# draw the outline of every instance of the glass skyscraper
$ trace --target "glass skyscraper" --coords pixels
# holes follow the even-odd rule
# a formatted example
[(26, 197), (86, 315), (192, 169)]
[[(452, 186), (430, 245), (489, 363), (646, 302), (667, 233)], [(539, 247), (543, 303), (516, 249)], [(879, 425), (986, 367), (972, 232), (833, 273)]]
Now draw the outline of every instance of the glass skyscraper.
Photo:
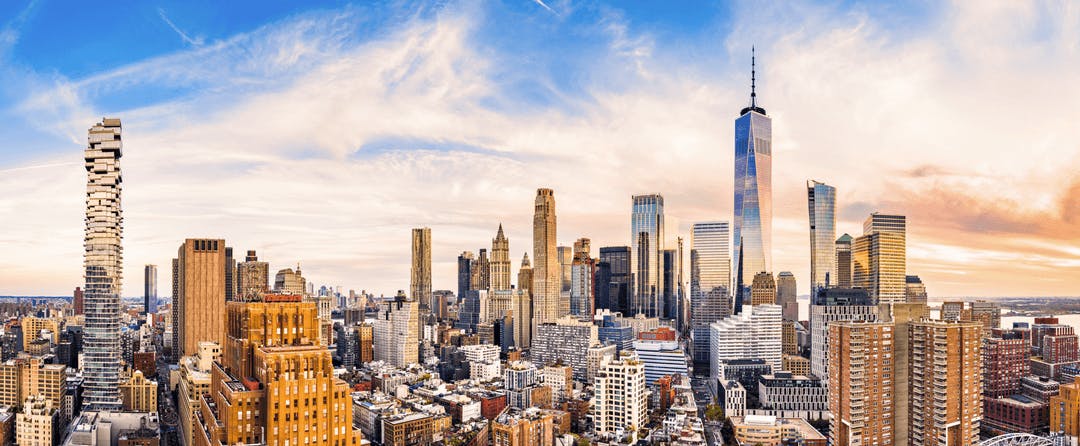
[(648, 317), (662, 317), (664, 312), (662, 295), (664, 286), (662, 272), (662, 252), (664, 248), (664, 198), (658, 194), (633, 196), (631, 231), (632, 248), (631, 253), (631, 265), (634, 276), (632, 307), (629, 316), (643, 314)]
[(731, 266), (729, 251), (730, 247), (730, 222), (721, 221), (695, 223), (692, 228), (691, 251), (691, 283), (690, 287), (691, 301), (691, 323), (693, 334), (693, 355), (695, 363), (706, 364), (709, 359), (709, 324), (733, 313), (729, 297)]
[(734, 215), (733, 220), (733, 237), (734, 265), (738, 274), (733, 281), (738, 286), (748, 286), (756, 273), (771, 271), (772, 190), (771, 185), (771, 119), (763, 108), (757, 106), (752, 72), (751, 106), (742, 109), (735, 123)]
[(808, 180), (807, 189), (810, 233), (811, 261), (811, 296), (816, 295), (817, 290), (827, 286), (836, 286), (837, 280), (835, 246), (835, 233), (836, 219), (835, 210), (836, 188), (814, 180)]
[(906, 217), (901, 215), (892, 215), (873, 213), (864, 221), (864, 235), (855, 239), (852, 249), (853, 269), (853, 286), (866, 289), (874, 300), (879, 303), (891, 303), (906, 302)]
[(121, 410), (121, 401), (119, 390), (121, 363), (120, 332), (121, 322), (122, 246), (122, 215), (121, 202), (122, 180), (119, 164), (122, 155), (121, 124), (120, 119), (104, 119), (89, 130), (88, 143), (84, 156), (87, 175), (84, 252), (85, 282), (84, 300), (85, 310), (84, 346), (82, 364), (84, 380), (83, 407), (92, 410)]

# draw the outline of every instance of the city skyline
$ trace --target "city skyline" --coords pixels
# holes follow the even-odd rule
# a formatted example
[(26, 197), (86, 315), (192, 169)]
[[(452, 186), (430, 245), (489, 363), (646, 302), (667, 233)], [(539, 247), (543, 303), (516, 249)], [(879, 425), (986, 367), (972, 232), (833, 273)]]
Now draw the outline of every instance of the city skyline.
[[(804, 180), (814, 178), (837, 187), (837, 233), (857, 234), (860, 222), (874, 211), (908, 216), (908, 274), (921, 276), (931, 297), (995, 295), (1075, 295), (1080, 288), (1080, 179), (1076, 179), (1075, 111), (1055, 108), (1080, 94), (1076, 87), (1053, 79), (1071, 71), (1059, 68), (1036, 74), (1020, 67), (1030, 54), (1002, 42), (1037, 40), (1042, 55), (1068, 55), (1069, 15), (1023, 5), (967, 11), (959, 4), (886, 18), (891, 9), (871, 6), (837, 15), (828, 7), (801, 3), (796, 9), (810, 14), (808, 35), (778, 32), (750, 38), (739, 33), (739, 18), (791, 23), (783, 11), (716, 10), (686, 32), (723, 36), (699, 47), (670, 30), (687, 18), (647, 18), (643, 11), (580, 8), (551, 1), (550, 11), (538, 5), (451, 4), (440, 8), (422, 8), (404, 22), (391, 17), (361, 18), (363, 7), (287, 12), (233, 29), (213, 28), (191, 12), (152, 10), (147, 23), (176, 41), (80, 67), (67, 60), (51, 65), (29, 56), (49, 7), (37, 4), (1, 17), (0, 59), (19, 69), (0, 68), (0, 78), (10, 81), (0, 103), (7, 117), (19, 112), (18, 149), (2, 149), (0, 211), (20, 217), (0, 221), (0, 250), (22, 254), (0, 258), (0, 294), (65, 295), (82, 283), (78, 248), (85, 174), (75, 150), (83, 150), (86, 125), (104, 116), (124, 119), (124, 246), (127, 296), (136, 296), (142, 284), (131, 281), (145, 264), (168, 265), (177, 244), (190, 237), (224, 238), (236, 250), (258, 249), (273, 271), (301, 263), (312, 282), (391, 295), (409, 282), (409, 228), (432, 227), (432, 287), (454, 290), (457, 253), (485, 246), (500, 221), (512, 243), (511, 260), (531, 250), (530, 200), (536, 188), (553, 188), (558, 197), (559, 247), (588, 236), (594, 247), (630, 245), (627, 198), (654, 191), (664, 195), (668, 245), (698, 221), (731, 221), (732, 110), (747, 105), (749, 46), (758, 47), (758, 95), (775, 121), (773, 272), (793, 271), (803, 295), (810, 289)], [(567, 30), (589, 36), (573, 56), (605, 55), (606, 69), (586, 61), (581, 80), (494, 69), (499, 60), (517, 61), (506, 47), (486, 46), (481, 37), (499, 30), (503, 18), (530, 25), (526, 46)], [(381, 78), (345, 77), (349, 101), (390, 96), (372, 108), (357, 106), (338, 118), (323, 113), (336, 99), (318, 84), (344, 71), (369, 64), (398, 80), (392, 88)], [(227, 60), (242, 48), (252, 49), (248, 57), (285, 57), (261, 71), (248, 73), (237, 61), (222, 68), (253, 82), (244, 88), (191, 68), (165, 75), (196, 57)], [(969, 50), (961, 60), (896, 26), (923, 14), (944, 19), (928, 28), (950, 48)], [(1023, 19), (1001, 40), (969, 30), (973, 23), (951, 17), (970, 12), (982, 21)], [(709, 55), (675, 73), (662, 72), (664, 65), (697, 50)], [(1051, 112), (1038, 123), (1014, 116), (1017, 102)], [(385, 122), (378, 113), (415, 118), (408, 124)], [(282, 113), (295, 99), (311, 116)], [(832, 121), (829, 114), (855, 110), (855, 119)], [(196, 121), (189, 116), (204, 105), (212, 119)], [(603, 86), (589, 78), (608, 74), (617, 81)], [(1039, 19), (1056, 24), (1029, 36)], [(973, 94), (997, 83), (995, 98)], [(1031, 132), (999, 132), (1006, 122)], [(597, 170), (619, 157), (613, 174)], [(1037, 161), (1051, 156), (1064, 161), (1050, 165)], [(359, 119), (372, 128), (352, 131)], [(558, 65), (542, 57), (541, 69)], [(415, 60), (415, 71), (399, 71)]]

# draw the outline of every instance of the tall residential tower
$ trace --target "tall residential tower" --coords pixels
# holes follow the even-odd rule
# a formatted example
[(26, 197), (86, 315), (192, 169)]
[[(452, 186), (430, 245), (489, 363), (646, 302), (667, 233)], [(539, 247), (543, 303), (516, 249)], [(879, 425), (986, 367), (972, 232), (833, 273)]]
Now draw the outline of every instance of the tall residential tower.
[(88, 130), (88, 145), (84, 153), (85, 167), (87, 174), (85, 230), (84, 247), (85, 286), (84, 293), (85, 317), (83, 359), (84, 385), (83, 404), (85, 408), (103, 410), (121, 410), (121, 401), (118, 388), (121, 365), (120, 333), (121, 317), (122, 253), (122, 215), (121, 202), (122, 178), (118, 161), (122, 157), (121, 120), (105, 118)]

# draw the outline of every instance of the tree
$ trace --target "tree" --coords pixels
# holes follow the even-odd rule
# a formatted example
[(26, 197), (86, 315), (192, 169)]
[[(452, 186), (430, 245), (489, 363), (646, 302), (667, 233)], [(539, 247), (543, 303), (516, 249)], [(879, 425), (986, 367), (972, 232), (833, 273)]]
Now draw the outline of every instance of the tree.
[(711, 404), (706, 407), (705, 414), (705, 418), (710, 421), (719, 421), (724, 420), (725, 416), (723, 407), (716, 404)]
[(734, 427), (729, 418), (725, 418), (722, 425), (721, 430), (721, 434), (723, 438), (725, 445), (736, 445), (738, 444), (735, 438), (734, 431)]

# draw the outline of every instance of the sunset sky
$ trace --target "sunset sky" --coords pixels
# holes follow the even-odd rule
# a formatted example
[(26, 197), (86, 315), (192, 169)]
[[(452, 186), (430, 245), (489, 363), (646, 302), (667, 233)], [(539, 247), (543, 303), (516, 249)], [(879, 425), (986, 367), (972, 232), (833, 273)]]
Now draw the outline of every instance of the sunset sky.
[(901, 8), (886, 2), (737, 2), (733, 3), (544, 1), (334, 2), (272, 2), (92, 3), (17, 0), (0, 11), (0, 111), (5, 139), (0, 148), (0, 295), (67, 295), (82, 282), (86, 130), (104, 116), (123, 119), (125, 296), (142, 295), (142, 264), (159, 264), (159, 295), (169, 296), (169, 262), (185, 237), (223, 237), (238, 253), (255, 248), (273, 271), (300, 263), (310, 282), (379, 293), (408, 289), (410, 227), (432, 227), (435, 289), (456, 289), (456, 255), (489, 247), (500, 222), (509, 239), (515, 269), (531, 245), (535, 188), (554, 188), (560, 245), (590, 236), (594, 247), (629, 244), (631, 194), (660, 193), (665, 197), (668, 239), (682, 235), (689, 251), (689, 228), (694, 221), (732, 219), (733, 121), (749, 101), (750, 47), (757, 46), (758, 103), (773, 117), (774, 268), (795, 273), (801, 294), (808, 293), (809, 239), (805, 181), (812, 178), (838, 187), (838, 234), (859, 235), (870, 211), (908, 216), (908, 273), (921, 276), (931, 296), (1080, 296), (1080, 5), (1076, 2), (921, 2)]

